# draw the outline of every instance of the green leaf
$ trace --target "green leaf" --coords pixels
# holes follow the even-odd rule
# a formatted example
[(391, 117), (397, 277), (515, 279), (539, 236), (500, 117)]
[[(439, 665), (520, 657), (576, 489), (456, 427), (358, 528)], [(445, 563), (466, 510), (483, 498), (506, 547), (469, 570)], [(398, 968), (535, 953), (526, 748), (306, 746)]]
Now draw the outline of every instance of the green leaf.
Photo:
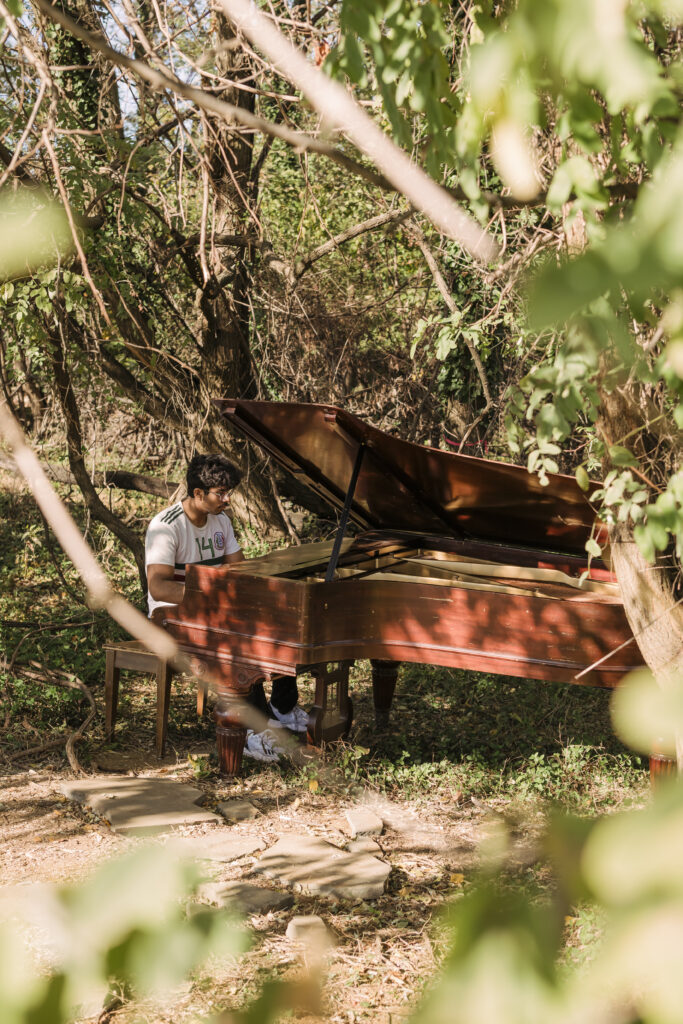
[(584, 491), (588, 491), (590, 484), (590, 480), (588, 474), (583, 466), (578, 466), (575, 472), (576, 480), (580, 488)]
[(585, 549), (590, 556), (595, 557), (601, 557), (602, 550), (600, 546), (594, 538), (589, 538), (585, 544)]

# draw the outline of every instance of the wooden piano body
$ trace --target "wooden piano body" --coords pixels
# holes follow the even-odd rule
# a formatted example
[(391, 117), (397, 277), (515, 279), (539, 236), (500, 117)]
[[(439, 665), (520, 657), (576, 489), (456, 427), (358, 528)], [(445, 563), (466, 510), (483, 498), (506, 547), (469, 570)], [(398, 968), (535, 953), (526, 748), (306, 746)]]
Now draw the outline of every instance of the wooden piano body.
[[(555, 476), (545, 489), (521, 467), (452, 454), (398, 440), (333, 407), (223, 400), (223, 413), (300, 478), (341, 509), (340, 526), (333, 542), (292, 547), (234, 565), (212, 568), (188, 565), (184, 603), (165, 612), (165, 624), (187, 654), (211, 676), (220, 698), (216, 714), (221, 767), (230, 774), (239, 771), (245, 734), (239, 700), (255, 681), (310, 670), (316, 678), (315, 704), (310, 717), (309, 739), (316, 743), (341, 735), (350, 725), (352, 711), (348, 693), (348, 668), (355, 658), (372, 660), (375, 707), (380, 721), (387, 718), (400, 662), (417, 662), (547, 680), (611, 687), (642, 662), (624, 614), (616, 582), (603, 563), (592, 564), (588, 577), (584, 544), (594, 528), (593, 510), (572, 477)], [(360, 532), (348, 537), (350, 522)]]

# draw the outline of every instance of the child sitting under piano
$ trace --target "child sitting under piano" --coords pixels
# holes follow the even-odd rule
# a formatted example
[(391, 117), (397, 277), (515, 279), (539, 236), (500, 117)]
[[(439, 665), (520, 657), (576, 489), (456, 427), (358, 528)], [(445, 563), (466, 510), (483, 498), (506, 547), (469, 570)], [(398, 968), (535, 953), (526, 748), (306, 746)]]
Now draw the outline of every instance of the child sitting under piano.
[[(217, 565), (242, 561), (244, 557), (226, 510), (230, 501), (230, 492), (240, 483), (242, 472), (222, 454), (194, 455), (187, 468), (187, 497), (158, 513), (149, 524), (145, 544), (145, 562), (147, 575), (149, 616), (161, 623), (161, 613), (157, 610), (183, 602), (185, 569), (186, 564)], [(263, 683), (253, 685), (245, 701), (267, 718), (267, 727), (259, 732), (249, 729), (244, 753), (260, 761), (275, 762), (287, 748), (277, 730), (285, 728), (301, 734), (306, 732), (308, 716), (298, 703), (298, 689), (295, 677), (284, 676), (273, 679), (270, 701), (266, 699)]]

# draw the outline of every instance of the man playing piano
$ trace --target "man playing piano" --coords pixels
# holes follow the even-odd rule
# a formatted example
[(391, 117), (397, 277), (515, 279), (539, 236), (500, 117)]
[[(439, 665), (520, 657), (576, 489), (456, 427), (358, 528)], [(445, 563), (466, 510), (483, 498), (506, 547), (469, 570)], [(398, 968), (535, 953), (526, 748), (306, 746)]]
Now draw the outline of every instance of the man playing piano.
[[(164, 607), (181, 604), (184, 594), (185, 568), (187, 564), (217, 565), (242, 561), (244, 556), (234, 533), (231, 521), (225, 511), (229, 504), (231, 491), (240, 481), (242, 472), (223, 455), (194, 455), (187, 468), (187, 498), (157, 513), (150, 523), (146, 534), (145, 559), (148, 584), (149, 616), (160, 623)], [(270, 703), (266, 698), (262, 682), (254, 685), (245, 700), (268, 719), (268, 727), (259, 733), (248, 730), (245, 753), (261, 761), (277, 761), (279, 753), (287, 749), (278, 737), (277, 729), (284, 727), (295, 732), (306, 732), (308, 716), (298, 704), (298, 691), (295, 677), (280, 677), (273, 680)]]

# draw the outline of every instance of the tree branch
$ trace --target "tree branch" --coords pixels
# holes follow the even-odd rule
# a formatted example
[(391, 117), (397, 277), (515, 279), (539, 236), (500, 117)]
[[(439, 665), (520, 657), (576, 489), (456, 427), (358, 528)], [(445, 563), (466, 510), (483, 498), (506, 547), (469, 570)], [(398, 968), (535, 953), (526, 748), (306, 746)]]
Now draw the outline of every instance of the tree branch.
[[(436, 285), (451, 315), (458, 315), (459, 311), (439, 267), (435, 256), (430, 248), (422, 231), (418, 226), (414, 225), (411, 232), (426, 261)], [(463, 335), (463, 339), (475, 366), (480, 380), (486, 404), (461, 440), (461, 447), (474, 428), (492, 407), (493, 403), (486, 374), (477, 349), (471, 339)]]
[(176, 643), (170, 635), (150, 622), (143, 614), (112, 589), (106, 576), (67, 510), (51, 486), (35, 454), (26, 443), (22, 430), (4, 401), (0, 401), (0, 434), (10, 447), (21, 472), (28, 484), (39, 507), (47, 519), (63, 549), (73, 563), (87, 587), (92, 608), (103, 608), (130, 633), (158, 656), (185, 666), (187, 662), (179, 658)]
[(219, 0), (223, 11), (251, 42), (266, 54), (285, 78), (299, 88), (328, 124), (344, 132), (361, 152), (371, 159), (397, 191), (402, 194), (442, 232), (460, 243), (472, 256), (481, 261), (492, 261), (498, 256), (498, 243), (427, 174), (377, 126), (348, 91), (312, 65), (250, 0)]
[(346, 229), (330, 239), (303, 257), (295, 266), (295, 276), (297, 280), (308, 270), (313, 263), (327, 255), (344, 243), (365, 233), (390, 223), (400, 223), (410, 218), (414, 214), (414, 209), (406, 210), (396, 209), (376, 216)]
[[(178, 487), (178, 483), (127, 471), (120, 470), (96, 472), (91, 477), (93, 483), (96, 488), (113, 487), (125, 490), (133, 490), (166, 498), (171, 497)], [(48, 478), (56, 482), (66, 484), (77, 484), (75, 476), (63, 467), (57, 466), (43, 465), (44, 469)], [(14, 460), (0, 453), (0, 468), (17, 473), (18, 469)]]
[[(44, 191), (44, 186), (33, 177), (28, 170), (17, 164), (14, 154), (0, 141), (0, 160), (23, 185), (34, 190)], [(72, 209), (71, 213), (78, 227), (84, 230), (94, 230), (101, 227), (104, 223), (104, 216), (89, 217)]]
[(50, 336), (53, 353), (52, 363), (59, 400), (65, 418), (68, 456), (70, 468), (82, 493), (86, 505), (96, 519), (103, 523), (129, 548), (135, 559), (138, 569), (142, 590), (146, 591), (146, 580), (144, 560), (144, 548), (138, 535), (126, 525), (103, 504), (85, 467), (79, 409), (68, 368), (63, 341), (58, 331)]

